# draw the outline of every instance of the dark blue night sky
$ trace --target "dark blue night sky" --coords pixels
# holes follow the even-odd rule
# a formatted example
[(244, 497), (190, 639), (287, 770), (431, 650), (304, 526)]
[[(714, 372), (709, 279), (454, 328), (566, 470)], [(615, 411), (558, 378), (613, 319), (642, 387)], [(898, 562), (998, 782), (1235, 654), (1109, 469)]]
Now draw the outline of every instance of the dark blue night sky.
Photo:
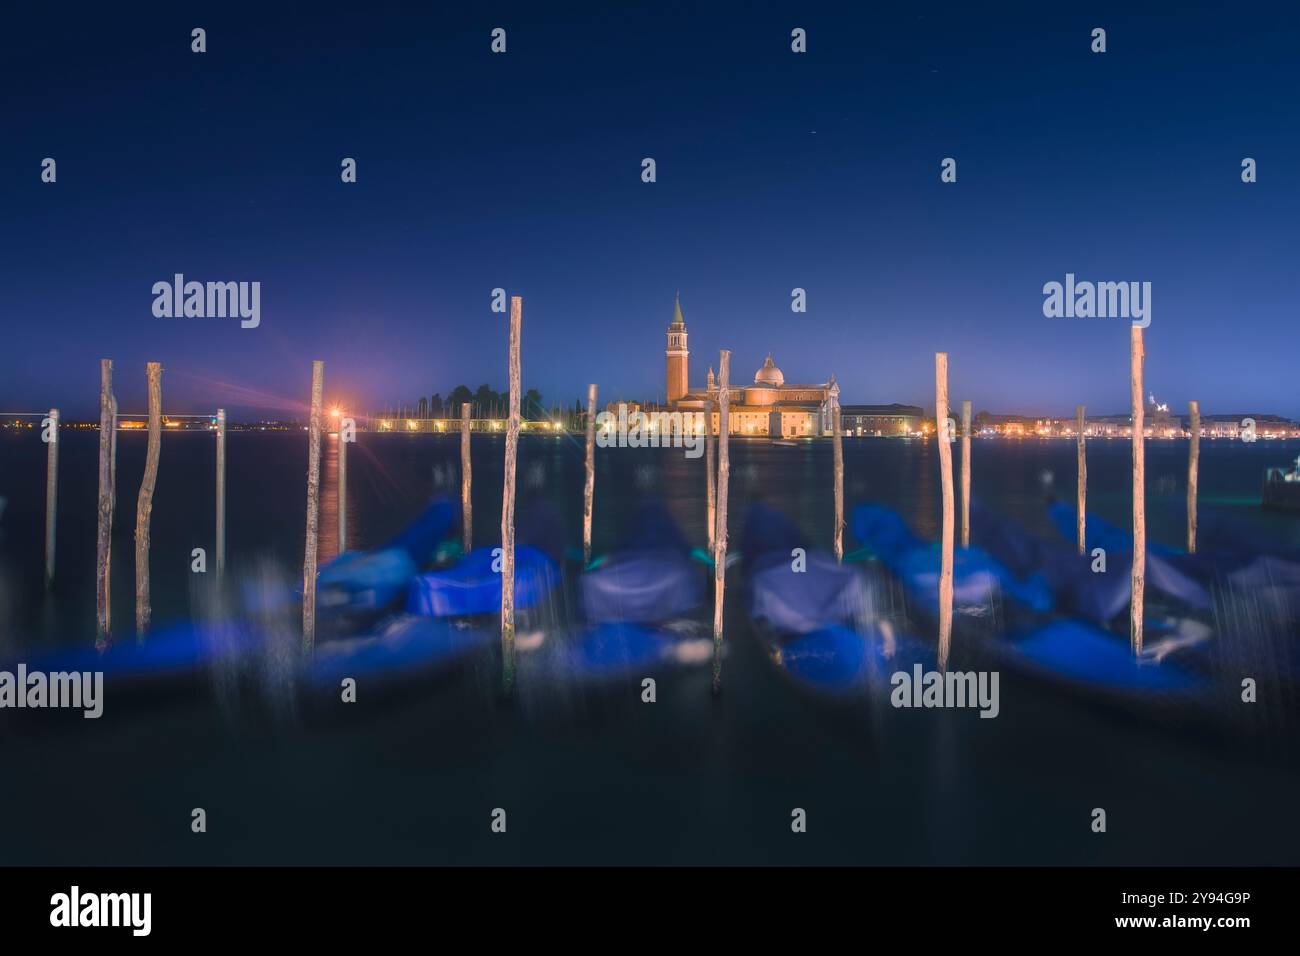
[[(1130, 4), (920, 5), (918, 13), (863, 4), (468, 5), (409, 12), (376, 4), (264, 5), (76, 9), (20, 4), (4, 14), (0, 213), (4, 283), (0, 410), (63, 407), (69, 415), (91, 415), (97, 396), (97, 359), (114, 358), (123, 410), (143, 408), (145, 360), (163, 360), (165, 406), (177, 412), (228, 406), (234, 418), (301, 415), (313, 358), (325, 359), (327, 396), (366, 408), (506, 378), (506, 323), (488, 308), (494, 286), (524, 297), (523, 380), (550, 401), (572, 402), (595, 380), (605, 398), (663, 395), (665, 330), (678, 288), (690, 334), (692, 385), (730, 347), (735, 378), (747, 382), (770, 350), (789, 382), (840, 379), (843, 401), (933, 403), (933, 352), (949, 351), (953, 397), (993, 411), (1114, 413), (1127, 409), (1128, 327), (1123, 319), (1045, 319), (1042, 284), (1065, 277), (1153, 283), (1147, 384), (1177, 412), (1196, 397), (1206, 412), (1300, 412), (1296, 342), (1300, 160), (1300, 11), (1293, 5), (1178, 4), (1139, 14)], [(261, 281), (261, 327), (243, 331), (235, 319), (154, 318), (150, 287), (180, 271), (189, 279)], [(791, 28), (808, 30), (809, 53), (790, 53)], [(340, 183), (341, 158), (357, 158), (359, 182)], [(1108, 53), (1090, 53), (1090, 30), (1106, 27)], [(190, 53), (192, 27), (207, 29), (208, 53)], [(958, 183), (940, 183), (940, 160), (957, 159)], [(1258, 160), (1259, 182), (1241, 183), (1242, 157)], [(790, 312), (791, 288), (807, 289), (808, 313)], [(489, 32), (508, 30), (508, 53), (492, 55)], [(57, 159), (58, 183), (40, 182), (40, 161)], [(657, 160), (658, 182), (641, 183), (641, 159)]]

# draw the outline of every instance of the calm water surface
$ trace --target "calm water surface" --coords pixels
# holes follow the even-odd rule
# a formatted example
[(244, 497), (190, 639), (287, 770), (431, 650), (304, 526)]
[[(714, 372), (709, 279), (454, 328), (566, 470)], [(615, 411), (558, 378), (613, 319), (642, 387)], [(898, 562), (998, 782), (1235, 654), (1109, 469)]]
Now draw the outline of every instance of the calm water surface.
[[(1300, 863), (1300, 830), (1292, 821), (1300, 790), (1291, 729), (1276, 728), (1284, 755), (1266, 757), (1103, 709), (1004, 673), (1001, 717), (980, 721), (973, 712), (883, 711), (866, 703), (832, 704), (799, 691), (772, 667), (745, 626), (739, 586), (729, 588), (725, 695), (711, 700), (706, 670), (660, 674), (658, 703), (642, 704), (637, 687), (601, 696), (563, 688), (529, 688), (513, 706), (496, 700), (493, 655), (401, 702), (361, 700), (342, 716), (275, 718), (236, 695), (206, 692), (115, 711), (111, 697), (101, 720), (0, 732), (9, 759), (0, 805), (10, 826), (0, 844), (0, 863)], [(96, 432), (65, 432), (61, 453), (57, 589), (41, 595), (44, 448), (35, 429), (0, 437), (0, 640), (8, 650), (93, 639)], [(307, 450), (303, 433), (236, 432), (228, 436), (228, 553), (232, 576), (268, 561), (301, 577)], [(164, 439), (152, 528), (154, 621), (184, 620), (199, 600), (190, 551), (213, 545), (214, 447), (210, 434), (167, 434)], [(369, 548), (400, 529), (434, 493), (459, 494), (458, 437), (362, 434), (349, 455), (350, 544)], [(783, 508), (819, 547), (829, 547), (833, 517), (829, 442), (782, 446), (743, 440), (732, 443), (731, 532), (737, 542), (746, 505), (759, 497)], [(604, 450), (598, 457), (594, 550), (613, 548), (630, 503), (651, 494), (662, 496), (692, 542), (705, 542), (703, 463), (673, 450)], [(1262, 470), (1296, 458), (1297, 444), (1204, 442), (1201, 469), (1202, 520), (1219, 519), (1258, 544), (1300, 546), (1300, 519), (1259, 509)], [(1074, 498), (1074, 446), (1068, 442), (977, 441), (973, 452), (973, 488), (987, 503), (1047, 536), (1046, 495)], [(898, 509), (922, 537), (938, 536), (938, 465), (933, 444), (853, 438), (845, 443), (847, 507), (872, 499)], [(549, 497), (565, 516), (575, 546), (581, 529), (582, 438), (524, 436), (519, 453), (520, 502)], [(145, 436), (121, 433), (114, 535), (113, 630), (129, 640), (133, 618), (133, 531)], [(1187, 444), (1148, 443), (1149, 535), (1172, 547), (1183, 544)], [(1089, 511), (1122, 525), (1127, 522), (1129, 445), (1095, 440), (1089, 447)], [(475, 541), (499, 539), (502, 438), (474, 437)], [(336, 445), (328, 441), (324, 458), (322, 560), (334, 550)], [(493, 836), (487, 826), (493, 807), (508, 809), (509, 833)], [(1092, 807), (1106, 807), (1110, 830), (1099, 836), (1088, 828)], [(788, 825), (794, 806), (808, 810), (808, 833), (795, 836)], [(208, 810), (209, 833), (190, 833), (190, 809)]]

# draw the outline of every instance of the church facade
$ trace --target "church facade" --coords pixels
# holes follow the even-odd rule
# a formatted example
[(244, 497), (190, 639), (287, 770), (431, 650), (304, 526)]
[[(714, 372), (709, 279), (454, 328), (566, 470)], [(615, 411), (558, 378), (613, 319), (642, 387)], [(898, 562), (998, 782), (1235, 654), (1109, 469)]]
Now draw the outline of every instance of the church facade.
[[(769, 353), (762, 367), (757, 370), (752, 384), (731, 383), (729, 390), (729, 433), (735, 435), (767, 436), (774, 438), (816, 437), (830, 434), (833, 404), (838, 402), (839, 389), (833, 375), (828, 382), (819, 384), (789, 384)], [(709, 428), (716, 434), (719, 430), (718, 391), (714, 370), (710, 367), (704, 389), (689, 388), (689, 364), (688, 335), (678, 299), (667, 333), (666, 366), (667, 401), (671, 410), (682, 412), (684, 421), (689, 414), (697, 430), (701, 429), (706, 410), (711, 412)]]

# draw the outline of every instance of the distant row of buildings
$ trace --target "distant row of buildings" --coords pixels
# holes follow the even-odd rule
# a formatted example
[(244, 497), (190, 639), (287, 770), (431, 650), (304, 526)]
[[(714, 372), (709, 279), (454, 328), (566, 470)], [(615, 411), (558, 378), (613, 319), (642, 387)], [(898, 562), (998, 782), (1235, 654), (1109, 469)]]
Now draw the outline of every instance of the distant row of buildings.
[[(839, 387), (833, 375), (823, 384), (789, 384), (770, 354), (754, 376), (753, 384), (730, 385), (729, 426), (730, 434), (789, 438), (822, 436), (830, 433), (832, 408), (839, 400)], [(686, 429), (701, 431), (706, 408), (711, 412), (710, 428), (715, 434), (719, 430), (718, 388), (713, 368), (709, 369), (704, 388), (690, 388), (688, 334), (678, 297), (667, 333), (666, 365), (667, 409), (681, 413)], [(932, 435), (935, 421), (918, 406), (892, 404), (888, 405), (840, 405), (841, 427), (846, 436), (898, 437)], [(1236, 439), (1252, 431), (1255, 438), (1264, 439), (1300, 437), (1300, 424), (1271, 414), (1203, 415), (1200, 422), (1202, 437)], [(1017, 437), (1075, 437), (1078, 429), (1074, 418), (1049, 418), (981, 413), (971, 425), (978, 435)], [(1189, 435), (1190, 424), (1151, 398), (1146, 408), (1145, 435), (1154, 438), (1174, 438)], [(1130, 414), (1088, 417), (1085, 422), (1086, 437), (1127, 438), (1133, 434)]]
[[(1212, 439), (1277, 439), (1300, 438), (1300, 423), (1270, 414), (1247, 413), (1226, 415), (1201, 415), (1200, 437)], [(1012, 415), (994, 415), (982, 414), (972, 427), (976, 434), (1016, 437), (1074, 438), (1079, 434), (1076, 418), (1052, 418)], [(1145, 407), (1144, 435), (1149, 438), (1182, 438), (1190, 436), (1191, 426), (1189, 417), (1172, 415), (1166, 406), (1151, 400)], [(1132, 438), (1132, 416), (1125, 414), (1086, 417), (1084, 425), (1084, 437), (1109, 438)]]
[[(729, 387), (729, 432), (733, 435), (789, 439), (828, 436), (831, 432), (833, 408), (839, 404), (842, 433), (850, 437), (926, 437), (934, 434), (935, 418), (919, 406), (898, 404), (874, 405), (839, 403), (840, 389), (833, 375), (824, 383), (788, 383), (770, 353), (749, 383), (732, 371)], [(609, 401), (604, 409), (617, 417), (621, 404), (625, 412), (668, 413), (682, 431), (699, 434), (704, 432), (706, 413), (710, 430), (716, 435), (720, 427), (719, 388), (713, 367), (709, 367), (703, 387), (690, 387), (688, 333), (678, 297), (666, 335), (666, 403), (648, 406), (636, 401)], [(1212, 439), (1263, 439), (1300, 438), (1300, 424), (1271, 414), (1202, 415), (1201, 436)], [(1077, 435), (1076, 419), (980, 413), (971, 424), (974, 435), (1019, 438), (1072, 438)], [(459, 432), (459, 419), (380, 415), (371, 418), (368, 426), (379, 431), (408, 432)], [(1191, 427), (1187, 419), (1176, 416), (1152, 398), (1145, 409), (1145, 435), (1152, 438), (1186, 438)], [(1130, 438), (1133, 430), (1129, 413), (1092, 417), (1085, 420), (1085, 436), (1099, 438)], [(570, 414), (521, 423), (527, 431), (558, 431), (583, 425), (586, 412), (575, 405)], [(471, 427), (478, 431), (502, 431), (507, 424), (504, 418), (475, 417)]]
[[(934, 419), (917, 406), (896, 405), (880, 406), (844, 405), (841, 411), (842, 429), (849, 436), (893, 436), (926, 435), (933, 433)], [(1200, 437), (1211, 439), (1277, 439), (1300, 438), (1300, 423), (1270, 414), (1201, 415)], [(1077, 438), (1078, 430), (1077, 419), (1010, 415), (998, 415), (982, 412), (971, 422), (974, 435), (1019, 438)], [(1149, 438), (1189, 438), (1191, 426), (1189, 418), (1172, 415), (1166, 405), (1157, 403), (1152, 399), (1145, 407), (1144, 435)], [(1092, 438), (1132, 438), (1132, 417), (1127, 413), (1084, 418), (1084, 436)]]

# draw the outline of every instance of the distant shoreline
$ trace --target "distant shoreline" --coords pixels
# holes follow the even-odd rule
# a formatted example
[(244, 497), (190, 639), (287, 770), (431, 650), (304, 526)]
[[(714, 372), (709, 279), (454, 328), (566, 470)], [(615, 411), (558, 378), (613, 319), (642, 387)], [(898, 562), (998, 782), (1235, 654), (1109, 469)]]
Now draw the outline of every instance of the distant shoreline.
[[(415, 437), (424, 436), (459, 438), (459, 421), (449, 420), (448, 428), (400, 431), (391, 429), (368, 429), (358, 426), (358, 434)], [(1041, 441), (1076, 442), (1075, 434), (1006, 434), (986, 432), (971, 435), (974, 440), (1016, 442)], [(306, 423), (243, 423), (227, 422), (227, 433), (251, 432), (298, 433), (308, 430)], [(582, 429), (551, 429), (548, 421), (525, 422), (521, 437), (586, 436)], [(1259, 435), (1253, 443), (1239, 438), (1203, 433), (1202, 440), (1216, 443), (1239, 444), (1297, 441), (1300, 435)], [(831, 436), (802, 436), (795, 438), (775, 438), (764, 435), (731, 434), (730, 441), (809, 443), (828, 441)], [(932, 435), (856, 435), (845, 432), (844, 441), (877, 440), (930, 443)], [(0, 434), (40, 431), (40, 423), (35, 421), (12, 421), (0, 419)], [(164, 434), (213, 434), (214, 426), (185, 424), (166, 428)], [(98, 431), (98, 422), (65, 421), (60, 422), (60, 431)], [(1105, 441), (1130, 442), (1130, 434), (1086, 435), (1088, 442)], [(1190, 434), (1147, 434), (1146, 441), (1189, 441)], [(503, 429), (474, 428), (477, 437), (506, 437)], [(146, 432), (145, 428), (134, 423), (117, 428), (119, 433)], [(323, 434), (333, 437), (338, 432), (327, 430)]]

